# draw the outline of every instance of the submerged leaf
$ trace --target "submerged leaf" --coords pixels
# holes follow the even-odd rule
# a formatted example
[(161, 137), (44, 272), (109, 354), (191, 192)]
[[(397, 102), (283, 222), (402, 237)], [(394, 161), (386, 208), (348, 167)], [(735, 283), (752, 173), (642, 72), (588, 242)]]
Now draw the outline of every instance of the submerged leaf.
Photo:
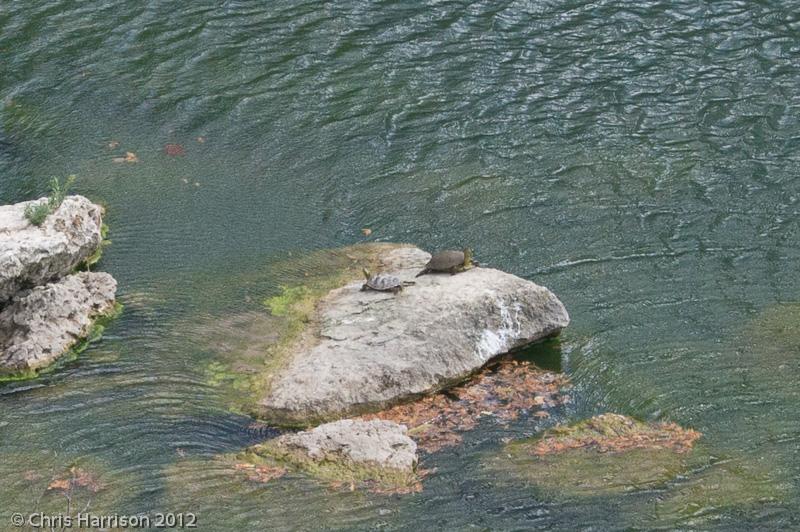
[(181, 156), (185, 155), (185, 150), (183, 146), (179, 144), (173, 143), (167, 143), (164, 148), (165, 154), (169, 156)]
[(65, 491), (69, 489), (71, 485), (70, 480), (61, 478), (62, 479), (53, 479), (47, 487), (48, 490), (63, 490)]
[(115, 163), (138, 163), (139, 160), (135, 153), (130, 151), (126, 152), (125, 156), (121, 157), (116, 157), (111, 160)]
[(542, 370), (530, 363), (506, 360), (496, 367), (485, 369), (469, 382), (450, 390), (448, 395), (436, 394), (412, 403), (399, 405), (379, 413), (363, 416), (364, 419), (383, 419), (406, 425), (409, 429), (409, 434), (423, 451), (434, 452), (446, 447), (458, 445), (463, 439), (459, 433), (475, 429), (480, 418), (490, 417), (502, 423), (517, 419), (522, 412), (533, 412), (540, 417), (550, 416), (543, 409), (563, 403), (561, 390), (569, 384), (564, 375)]

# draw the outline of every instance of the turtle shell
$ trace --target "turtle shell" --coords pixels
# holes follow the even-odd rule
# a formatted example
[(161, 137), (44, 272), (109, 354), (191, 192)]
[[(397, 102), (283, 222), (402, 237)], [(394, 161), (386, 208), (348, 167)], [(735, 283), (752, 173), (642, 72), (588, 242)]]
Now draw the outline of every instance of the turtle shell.
[(378, 274), (370, 277), (366, 282), (365, 286), (371, 289), (381, 291), (387, 291), (396, 289), (403, 286), (401, 280), (395, 276), (382, 274)]
[(465, 258), (463, 251), (449, 250), (434, 254), (424, 268), (434, 271), (445, 271), (463, 265)]

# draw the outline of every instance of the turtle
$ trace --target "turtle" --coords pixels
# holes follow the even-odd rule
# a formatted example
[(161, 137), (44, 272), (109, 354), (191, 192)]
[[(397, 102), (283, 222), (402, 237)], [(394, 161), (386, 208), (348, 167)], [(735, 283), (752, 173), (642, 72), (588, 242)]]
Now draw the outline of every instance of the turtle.
[(439, 252), (433, 255), (422, 271), (419, 272), (416, 277), (434, 272), (448, 272), (452, 275), (469, 269), (477, 265), (472, 259), (472, 250), (466, 247), (463, 251), (453, 250), (448, 250)]
[(365, 267), (362, 270), (367, 281), (362, 286), (361, 290), (364, 291), (370, 290), (396, 293), (402, 290), (404, 286), (415, 283), (401, 281), (398, 277), (391, 275), (379, 273), (373, 275)]

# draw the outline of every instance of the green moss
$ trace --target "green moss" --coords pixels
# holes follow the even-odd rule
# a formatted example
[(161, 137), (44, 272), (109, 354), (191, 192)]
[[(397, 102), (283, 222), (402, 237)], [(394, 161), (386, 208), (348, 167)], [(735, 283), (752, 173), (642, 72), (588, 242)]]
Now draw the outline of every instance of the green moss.
[(92, 255), (75, 268), (75, 271), (83, 270), (88, 271), (97, 263), (100, 261), (104, 253), (106, 247), (112, 244), (112, 241), (107, 238), (109, 233), (109, 228), (106, 223), (102, 223), (100, 231), (101, 235), (101, 243)]
[(544, 491), (570, 495), (589, 496), (615, 494), (644, 489), (648, 489), (664, 485), (686, 469), (685, 457), (669, 450), (661, 449), (635, 449), (622, 453), (603, 453), (582, 449), (576, 449), (556, 455), (534, 456), (526, 452), (525, 446), (512, 444), (505, 449), (508, 460), (504, 460), (500, 467), (506, 472), (531, 482)]
[(776, 341), (787, 346), (800, 347), (800, 304), (784, 304), (766, 309), (748, 327), (747, 331), (750, 336), (759, 341)]
[(43, 371), (39, 370), (27, 369), (27, 370), (3, 374), (0, 374), (0, 384), (8, 382), (21, 381), (28, 380), (37, 377)]
[[(775, 481), (773, 473), (761, 464), (746, 459), (722, 458), (702, 443), (693, 446), (690, 452), (676, 452), (666, 435), (655, 433), (656, 439), (638, 447), (624, 448), (620, 451), (610, 450), (609, 441), (646, 441), (650, 432), (659, 427), (638, 422), (620, 427), (620, 423), (601, 424), (594, 418), (570, 425), (549, 430), (539, 437), (508, 443), (502, 452), (487, 462), (495, 477), (523, 481), (554, 497), (572, 496), (593, 497), (614, 495), (645, 490), (660, 489), (661, 493), (655, 502), (656, 519), (667, 528), (686, 518), (695, 520), (705, 515), (717, 515), (721, 507), (743, 511), (786, 500), (788, 489)], [(598, 440), (598, 445), (570, 447), (571, 442)], [(547, 448), (555, 452), (543, 452), (541, 441), (547, 441)], [(676, 432), (683, 437), (691, 432)]]
[[(273, 316), (286, 316), (292, 313), (294, 314), (297, 309), (307, 308), (308, 306), (301, 303), (307, 301), (311, 298), (311, 291), (307, 286), (299, 286), (291, 287), (285, 286), (281, 287), (282, 294), (266, 299), (264, 303)], [(303, 317), (308, 316), (304, 312)]]

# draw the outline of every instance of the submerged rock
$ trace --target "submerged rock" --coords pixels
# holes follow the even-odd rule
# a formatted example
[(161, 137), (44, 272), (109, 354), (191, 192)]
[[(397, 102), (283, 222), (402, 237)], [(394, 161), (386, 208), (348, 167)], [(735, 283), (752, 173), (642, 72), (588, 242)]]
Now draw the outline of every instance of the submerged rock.
[(0, 312), (0, 376), (30, 376), (37, 370), (51, 363), (84, 339), (96, 336), (98, 332), (96, 321), (101, 317), (113, 315), (116, 311), (115, 296), (117, 284), (111, 275), (104, 273), (81, 272), (52, 283), (21, 292)]
[(544, 489), (577, 495), (591, 495), (616, 493), (638, 489), (647, 489), (666, 484), (688, 469), (690, 462), (689, 454), (700, 433), (690, 429), (685, 429), (673, 423), (645, 423), (625, 416), (608, 413), (570, 425), (559, 426), (544, 432), (541, 436), (507, 444), (503, 454), (495, 459), (493, 466), (514, 477), (521, 477)]
[(330, 291), (319, 300), (310, 302), (305, 292), (294, 294), (303, 287), (285, 289), (282, 297), (269, 302), (274, 315), (292, 315), (294, 300), (311, 309), (302, 311), (303, 330), (285, 350), (285, 364), (269, 377), (266, 392), (256, 408), (256, 414), (274, 423), (307, 425), (348, 415), (383, 409), (396, 403), (451, 386), (466, 378), (498, 355), (559, 333), (570, 321), (562, 303), (548, 289), (510, 274), (491, 268), (475, 268), (456, 275), (434, 274), (414, 279), (431, 255), (415, 247), (383, 248), (378, 256), (381, 271), (416, 283), (397, 294), (361, 290), (363, 279)]
[(13, 205), (0, 206), (0, 306), (21, 289), (41, 285), (71, 273), (76, 267), (91, 257), (102, 244), (102, 208), (81, 196), (70, 196), (65, 198), (58, 209), (47, 217), (41, 226), (32, 225), (25, 217), (25, 209), (29, 205), (47, 201), (46, 197), (32, 202), (24, 202)]
[(311, 430), (284, 435), (274, 440), (271, 444), (274, 450), (281, 449), (284, 454), (300, 454), (305, 459), (320, 463), (327, 460), (344, 461), (369, 464), (381, 467), (388, 467), (403, 471), (412, 471), (416, 463), (416, 444), (407, 435), (406, 427), (389, 421), (379, 420), (368, 421), (347, 419), (321, 425)]
[(321, 479), (339, 483), (365, 485), (377, 491), (416, 491), (419, 487), (419, 480), (415, 473), (417, 461), (417, 445), (407, 434), (406, 427), (390, 421), (378, 420), (369, 421), (346, 419), (321, 425), (311, 430), (281, 436), (250, 449), (256, 455), (275, 459)]
[(659, 518), (671, 523), (678, 519), (688, 520), (690, 527), (697, 529), (717, 517), (716, 513), (722, 508), (733, 509), (742, 515), (749, 512), (760, 513), (770, 504), (784, 503), (792, 492), (791, 482), (781, 482), (776, 480), (774, 473), (752, 458), (748, 459), (727, 457), (709, 465), (700, 468), (676, 482), (656, 500), (655, 513)]

